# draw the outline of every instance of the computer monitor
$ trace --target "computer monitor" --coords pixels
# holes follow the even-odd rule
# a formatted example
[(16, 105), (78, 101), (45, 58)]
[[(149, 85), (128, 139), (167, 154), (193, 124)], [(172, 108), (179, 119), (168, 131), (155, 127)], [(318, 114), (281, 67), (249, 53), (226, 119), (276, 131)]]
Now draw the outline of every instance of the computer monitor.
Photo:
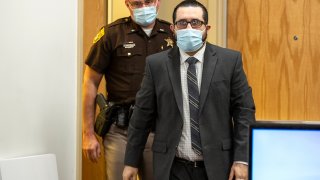
[(286, 122), (258, 122), (249, 126), (249, 180), (320, 180), (320, 124), (315, 122), (311, 123), (307, 122), (296, 122), (292, 123)]

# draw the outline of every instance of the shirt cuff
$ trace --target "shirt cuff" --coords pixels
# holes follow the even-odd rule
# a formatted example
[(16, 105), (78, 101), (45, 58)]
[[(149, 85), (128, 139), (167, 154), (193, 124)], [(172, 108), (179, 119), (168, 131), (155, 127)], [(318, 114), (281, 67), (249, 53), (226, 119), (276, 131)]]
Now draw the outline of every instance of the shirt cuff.
[(234, 163), (242, 164), (247, 165), (249, 164), (247, 162), (239, 161), (234, 161)]

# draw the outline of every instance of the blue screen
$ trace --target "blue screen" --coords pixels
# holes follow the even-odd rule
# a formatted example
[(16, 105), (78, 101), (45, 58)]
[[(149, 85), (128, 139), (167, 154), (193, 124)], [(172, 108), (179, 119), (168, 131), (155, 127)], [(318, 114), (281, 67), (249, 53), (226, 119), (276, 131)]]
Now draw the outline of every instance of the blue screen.
[(251, 157), (251, 174), (252, 180), (320, 180), (320, 130), (285, 129), (252, 129)]

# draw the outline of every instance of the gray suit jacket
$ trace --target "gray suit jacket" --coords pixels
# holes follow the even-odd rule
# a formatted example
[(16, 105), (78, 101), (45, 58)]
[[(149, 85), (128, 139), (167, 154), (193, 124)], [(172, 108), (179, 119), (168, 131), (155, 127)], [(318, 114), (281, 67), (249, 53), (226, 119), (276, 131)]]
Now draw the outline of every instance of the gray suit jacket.
[[(199, 116), (201, 140), (205, 166), (209, 180), (227, 180), (233, 161), (243, 161), (248, 162), (248, 129), (249, 123), (255, 121), (255, 108), (251, 89), (247, 82), (246, 76), (243, 70), (241, 54), (235, 51), (223, 48), (207, 43), (204, 56), (204, 60), (202, 80), (200, 92), (200, 105)], [(127, 148), (126, 149), (125, 164), (135, 167), (139, 165), (150, 127), (155, 123), (155, 134), (153, 146), (153, 159), (155, 180), (169, 180), (170, 170), (182, 132), (183, 120), (183, 114), (182, 95), (180, 73), (180, 56), (178, 47), (172, 49), (159, 53), (147, 57), (147, 61), (145, 73), (141, 88), (137, 94), (134, 112), (130, 122)]]

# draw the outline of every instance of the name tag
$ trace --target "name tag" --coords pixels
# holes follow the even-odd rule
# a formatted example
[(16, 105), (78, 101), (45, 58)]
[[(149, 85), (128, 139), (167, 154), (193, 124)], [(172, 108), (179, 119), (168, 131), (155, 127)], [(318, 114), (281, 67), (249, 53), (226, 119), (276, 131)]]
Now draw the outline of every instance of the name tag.
[(135, 47), (135, 43), (131, 42), (127, 42), (129, 43), (125, 43), (123, 46), (124, 48), (129, 49)]

